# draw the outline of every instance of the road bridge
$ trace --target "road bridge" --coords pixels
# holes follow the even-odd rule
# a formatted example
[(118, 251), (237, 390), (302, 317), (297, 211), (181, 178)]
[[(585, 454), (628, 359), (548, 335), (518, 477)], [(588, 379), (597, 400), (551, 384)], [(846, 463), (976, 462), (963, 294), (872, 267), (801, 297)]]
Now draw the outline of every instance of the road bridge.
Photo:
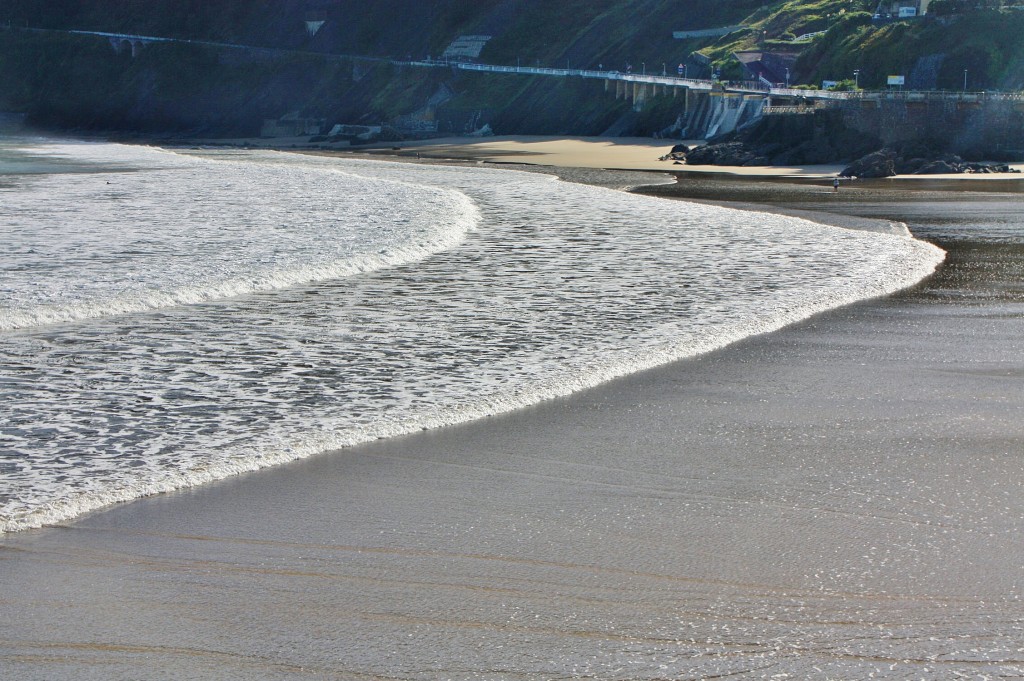
[(93, 36), (107, 39), (113, 48), (120, 51), (129, 46), (133, 51), (133, 57), (141, 46), (151, 43), (178, 43), (232, 49), (241, 49), (390, 63), (398, 65), (434, 68), (452, 68), (457, 70), (567, 78), (574, 77), (644, 85), (661, 88), (682, 88), (699, 92), (721, 92), (742, 95), (759, 95), (774, 99), (822, 101), (834, 101), (854, 99), (905, 99), (909, 101), (944, 99), (948, 101), (973, 101), (1000, 99), (1024, 100), (1024, 93), (879, 90), (840, 91), (786, 87), (761, 83), (754, 85), (748, 83), (738, 84), (713, 80), (608, 70), (510, 66), (446, 60), (407, 60), (351, 54), (316, 52), (202, 40), (83, 30), (26, 29), (31, 30)]

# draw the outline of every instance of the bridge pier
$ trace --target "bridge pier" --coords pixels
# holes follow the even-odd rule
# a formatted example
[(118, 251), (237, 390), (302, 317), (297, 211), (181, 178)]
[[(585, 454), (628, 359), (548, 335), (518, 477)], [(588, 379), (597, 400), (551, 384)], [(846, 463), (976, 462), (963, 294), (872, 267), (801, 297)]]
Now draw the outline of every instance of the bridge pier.
[(120, 54), (126, 50), (130, 51), (131, 58), (135, 58), (141, 50), (143, 41), (117, 36), (110, 36), (108, 40), (115, 53)]
[(633, 94), (633, 109), (637, 112), (641, 111), (648, 97), (648, 88), (647, 84), (641, 83), (634, 83)]

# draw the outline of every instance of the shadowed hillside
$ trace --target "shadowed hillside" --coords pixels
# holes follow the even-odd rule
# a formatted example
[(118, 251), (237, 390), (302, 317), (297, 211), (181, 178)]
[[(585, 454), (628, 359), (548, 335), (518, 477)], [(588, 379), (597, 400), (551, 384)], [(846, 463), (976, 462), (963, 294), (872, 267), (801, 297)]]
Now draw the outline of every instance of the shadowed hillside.
[[(378, 0), (280, 0), (270, 3), (247, 0), (6, 0), (0, 7), (0, 79), (0, 108), (25, 112), (35, 123), (60, 128), (221, 135), (258, 135), (262, 121), (289, 114), (331, 123), (394, 124), (413, 119), (440, 133), (463, 132), (488, 124), (498, 133), (650, 134), (670, 126), (678, 112), (672, 103), (654, 99), (642, 112), (600, 92), (599, 84), (523, 76), (502, 76), (408, 67), (353, 57), (405, 60), (440, 57), (459, 36), (484, 36), (473, 59), (492, 64), (668, 72), (685, 63), (690, 76), (738, 80), (746, 77), (734, 53), (745, 49), (791, 53), (793, 84), (851, 80), (856, 70), (860, 86), (883, 87), (888, 74), (905, 74), (912, 86), (938, 89), (1004, 89), (1024, 87), (1024, 13), (999, 0), (971, 3), (935, 0), (930, 16), (893, 23), (872, 20), (877, 0)], [(61, 33), (73, 29), (211, 41), (273, 50), (228, 49), (198, 44), (147, 44), (134, 55), (118, 52), (102, 38)], [(734, 26), (726, 35), (675, 38), (672, 31), (696, 31)]]

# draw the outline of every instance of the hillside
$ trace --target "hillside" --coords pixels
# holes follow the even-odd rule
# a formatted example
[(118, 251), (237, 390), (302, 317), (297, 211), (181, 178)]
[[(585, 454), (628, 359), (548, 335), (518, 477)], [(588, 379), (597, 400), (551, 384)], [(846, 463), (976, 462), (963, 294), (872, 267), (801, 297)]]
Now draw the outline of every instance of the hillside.
[[(234, 135), (258, 133), (262, 121), (292, 112), (329, 123), (386, 123), (411, 118), (436, 122), (437, 132), (460, 132), (487, 123), (497, 132), (650, 134), (669, 126), (677, 113), (673, 103), (656, 99), (637, 113), (626, 102), (603, 96), (590, 84), (534, 77), (458, 73), (443, 69), (415, 69), (348, 57), (400, 59), (437, 57), (460, 35), (489, 35), (478, 60), (494, 64), (668, 72), (685, 62), (688, 75), (738, 80), (745, 77), (734, 53), (741, 50), (781, 51), (792, 55), (792, 84), (851, 81), (856, 70), (860, 87), (883, 87), (888, 74), (905, 74), (910, 88), (963, 89), (979, 90), (1024, 88), (1024, 14), (1006, 1), (935, 0), (931, 16), (891, 24), (871, 20), (878, 0), (375, 0), (371, 3), (348, 0), (223, 0), (5, 0), (0, 9), (0, 109), (26, 112), (38, 124), (63, 128)], [(115, 51), (104, 39), (58, 32), (70, 29), (126, 33), (270, 48), (279, 51), (226, 49), (197, 44), (148, 44), (134, 57)], [(742, 25), (728, 35), (674, 39), (672, 31), (694, 31)]]

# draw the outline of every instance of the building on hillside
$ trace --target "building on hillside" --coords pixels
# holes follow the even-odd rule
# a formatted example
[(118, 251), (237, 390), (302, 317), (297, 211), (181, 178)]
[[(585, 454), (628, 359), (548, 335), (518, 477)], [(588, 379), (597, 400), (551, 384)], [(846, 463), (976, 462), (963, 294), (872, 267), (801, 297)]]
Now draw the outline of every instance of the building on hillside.
[(278, 119), (265, 119), (261, 131), (261, 137), (265, 138), (286, 137), (298, 137), (318, 135), (325, 124), (325, 119), (301, 118), (299, 112), (291, 112)]
[(764, 86), (790, 85), (791, 73), (798, 57), (798, 53), (782, 52), (771, 52), (759, 50), (744, 51), (736, 52), (734, 54), (744, 68), (744, 80), (760, 82)]
[(443, 59), (454, 61), (474, 61), (478, 59), (482, 50), (492, 36), (488, 35), (462, 35), (453, 41), (442, 54)]
[(876, 9), (876, 16), (899, 18), (906, 18), (924, 15), (926, 14), (931, 0), (881, 0)]

